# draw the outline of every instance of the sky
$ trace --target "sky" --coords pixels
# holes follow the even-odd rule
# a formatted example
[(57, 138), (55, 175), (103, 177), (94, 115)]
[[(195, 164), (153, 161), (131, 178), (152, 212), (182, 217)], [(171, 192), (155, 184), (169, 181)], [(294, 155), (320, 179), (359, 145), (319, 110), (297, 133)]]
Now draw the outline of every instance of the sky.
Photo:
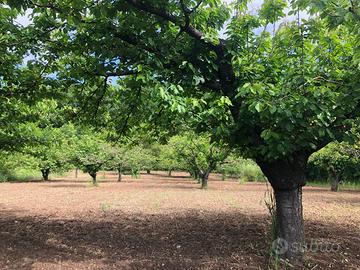
[(26, 26), (30, 24), (31, 22), (30, 17), (29, 19), (30, 10), (26, 12), (23, 16), (19, 16), (16, 21), (18, 23), (24, 26)]
[[(30, 25), (31, 21), (29, 17), (30, 11), (29, 11), (24, 15), (19, 17), (16, 21), (20, 24), (24, 26)], [(253, 10), (257, 10), (261, 5), (263, 1), (264, 0), (254, 0), (250, 5), (250, 11)], [(231, 3), (233, 1), (231, 0), (222, 0), (227, 3)]]
[[(22, 25), (25, 26), (29, 25), (31, 22), (30, 18), (29, 17), (30, 11), (31, 10), (27, 11), (25, 15), (21, 16), (17, 19), (17, 22)], [(258, 10), (263, 2), (263, 0), (254, 0), (250, 3), (249, 8), (249, 10), (252, 12)], [(288, 16), (287, 20), (294, 20), (295, 18), (295, 16)], [(233, 2), (233, 0), (223, 0), (224, 2), (229, 3)], [(306, 12), (305, 14), (304, 12), (299, 15), (302, 17), (306, 17)]]
[[(31, 23), (31, 19), (29, 17), (30, 12), (31, 14), (31, 10), (28, 10), (23, 16), (19, 16), (17, 20), (16, 21), (20, 24), (24, 26), (26, 26), (30, 24)], [(249, 5), (249, 11), (252, 13), (258, 10), (261, 6), (263, 2), (263, 0), (253, 0)], [(31, 60), (34, 60), (35, 58), (33, 55), (29, 54), (24, 58), (23, 63), (24, 64)], [(225, 24), (224, 28), (219, 34), (221, 38), (226, 38), (224, 32), (225, 34), (226, 29), (226, 25)], [(288, 17), (284, 20), (291, 21), (296, 19), (296, 17), (294, 16), (286, 16)], [(307, 17), (306, 13), (301, 13), (300, 15), (302, 18)], [(234, 0), (222, 0), (227, 3), (230, 3)], [(259, 32), (263, 30), (259, 28), (260, 29), (255, 30), (255, 32)], [(278, 27), (278, 23), (274, 26)]]

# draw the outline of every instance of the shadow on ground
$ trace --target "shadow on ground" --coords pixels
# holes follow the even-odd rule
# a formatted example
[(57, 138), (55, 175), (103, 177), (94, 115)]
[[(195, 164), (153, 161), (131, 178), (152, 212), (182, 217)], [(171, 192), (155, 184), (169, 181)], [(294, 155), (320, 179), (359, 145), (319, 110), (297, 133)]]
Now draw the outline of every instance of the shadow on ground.
[[(120, 212), (107, 212), (104, 216), (86, 220), (52, 220), (42, 217), (17, 217), (15, 212), (7, 211), (0, 211), (0, 226), (1, 239), (0, 244), (0, 269), (7, 269), (192, 269), (267, 269), (269, 242), (266, 233), (269, 225), (267, 217), (243, 215), (239, 213), (217, 214), (191, 211), (178, 216), (164, 215), (131, 215)], [(319, 243), (328, 243), (340, 246), (337, 250), (311, 252), (307, 254), (307, 260), (311, 266), (317, 265), (316, 269), (328, 269), (329, 265), (334, 269), (356, 269), (356, 265), (360, 266), (360, 258), (358, 253), (360, 249), (359, 230), (332, 224), (306, 223), (307, 240), (313, 239)]]
[(15, 213), (2, 211), (0, 221), (1, 234), (0, 249), (0, 269), (34, 269), (38, 268), (52, 269), (59, 262), (69, 265), (63, 269), (234, 269), (258, 269), (260, 265), (265, 265), (266, 246), (264, 239), (266, 228), (260, 217), (247, 217), (240, 214), (219, 214), (219, 215), (190, 212), (180, 216), (148, 215), (141, 216), (129, 215), (120, 212), (110, 213), (105, 217), (91, 221), (79, 220), (51, 220), (39, 217), (16, 217)]

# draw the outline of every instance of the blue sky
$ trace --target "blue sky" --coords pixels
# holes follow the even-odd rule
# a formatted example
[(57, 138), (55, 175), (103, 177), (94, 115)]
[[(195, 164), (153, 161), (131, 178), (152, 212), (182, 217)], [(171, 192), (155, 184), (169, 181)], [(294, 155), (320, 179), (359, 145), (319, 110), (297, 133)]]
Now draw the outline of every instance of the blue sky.
[[(28, 16), (30, 12), (29, 10), (25, 15), (21, 16), (17, 19), (17, 22), (24, 26), (25, 26), (29, 25), (31, 21)], [(263, 2), (263, 0), (253, 0), (250, 4), (249, 9), (250, 11), (254, 11), (258, 10)], [(294, 16), (290, 16), (286, 19), (289, 20), (294, 20), (295, 18)], [(306, 17), (306, 13), (304, 11), (302, 14), (301, 12), (301, 17)], [(230, 3), (234, 0), (222, 0), (227, 3)]]

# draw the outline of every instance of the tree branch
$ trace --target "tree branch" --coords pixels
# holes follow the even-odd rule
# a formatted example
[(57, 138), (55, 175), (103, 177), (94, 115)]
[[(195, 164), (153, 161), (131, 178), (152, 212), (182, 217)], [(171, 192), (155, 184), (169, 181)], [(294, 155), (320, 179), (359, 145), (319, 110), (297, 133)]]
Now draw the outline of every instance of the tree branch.
[(128, 4), (140, 10), (157, 16), (169, 22), (171, 22), (177, 26), (183, 29), (183, 32), (185, 32), (190, 36), (198, 40), (200, 40), (204, 42), (214, 48), (214, 47), (217, 47), (213, 44), (205, 42), (203, 38), (204, 34), (200, 31), (189, 24), (184, 26), (182, 26), (178, 18), (175, 16), (167, 12), (166, 11), (152, 6), (139, 0), (125, 0)]
[(135, 70), (122, 70), (124, 71), (119, 70), (119, 71), (110, 72), (106, 72), (102, 73), (97, 71), (97, 72), (94, 73), (95, 76), (114, 77), (119, 77), (133, 75), (139, 74), (139, 71)]

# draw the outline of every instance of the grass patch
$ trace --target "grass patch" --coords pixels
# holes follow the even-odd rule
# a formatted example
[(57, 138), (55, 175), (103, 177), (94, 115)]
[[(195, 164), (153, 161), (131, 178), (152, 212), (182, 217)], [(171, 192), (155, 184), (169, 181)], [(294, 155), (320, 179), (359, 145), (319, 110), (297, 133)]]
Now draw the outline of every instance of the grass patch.
[[(344, 181), (339, 184), (339, 191), (344, 190), (360, 190), (360, 182), (354, 182)], [(315, 181), (311, 181), (307, 182), (307, 186), (316, 187), (320, 187), (329, 188), (330, 191), (330, 183), (324, 181), (314, 180)]]
[(0, 182), (22, 182), (39, 180), (39, 182), (42, 178), (41, 173), (35, 170), (24, 169), (22, 168), (15, 171), (9, 172), (1, 172), (0, 175)]

